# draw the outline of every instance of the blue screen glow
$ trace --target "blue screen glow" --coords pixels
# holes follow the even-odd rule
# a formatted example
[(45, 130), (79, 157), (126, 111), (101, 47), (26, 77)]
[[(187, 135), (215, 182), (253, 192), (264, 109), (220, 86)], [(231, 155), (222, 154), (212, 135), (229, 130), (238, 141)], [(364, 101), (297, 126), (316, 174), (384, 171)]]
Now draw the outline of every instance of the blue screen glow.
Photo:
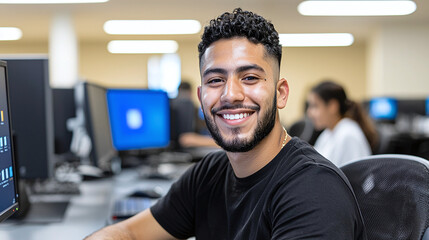
[(111, 89), (107, 91), (108, 109), (114, 147), (118, 150), (145, 149), (166, 147), (170, 139), (170, 122), (169, 101), (167, 93), (163, 91), (140, 89)]
[(426, 105), (425, 103), (426, 107), (426, 115), (429, 116), (429, 97), (427, 97), (426, 100)]
[(371, 117), (376, 120), (395, 120), (397, 115), (397, 100), (393, 98), (383, 97), (379, 97), (381, 98), (374, 98), (370, 100), (369, 108), (369, 112)]

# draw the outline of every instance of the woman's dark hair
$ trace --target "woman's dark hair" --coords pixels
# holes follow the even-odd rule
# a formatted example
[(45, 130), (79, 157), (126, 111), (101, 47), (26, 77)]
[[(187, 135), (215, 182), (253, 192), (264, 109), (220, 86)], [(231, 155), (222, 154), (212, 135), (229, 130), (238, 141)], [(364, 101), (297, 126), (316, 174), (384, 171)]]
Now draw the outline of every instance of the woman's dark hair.
[(279, 42), (279, 36), (272, 23), (260, 16), (250, 11), (244, 11), (240, 8), (235, 8), (232, 13), (226, 12), (221, 15), (217, 18), (211, 20), (209, 25), (204, 28), (204, 32), (202, 36), (202, 39), (198, 46), (200, 63), (201, 63), (201, 59), (207, 48), (213, 43), (221, 39), (229, 39), (235, 37), (245, 37), (251, 42), (257, 44), (263, 44), (268, 54), (277, 59), (280, 67), (282, 51), (282, 47)]
[(352, 119), (358, 123), (362, 130), (370, 145), (373, 152), (375, 152), (378, 144), (378, 135), (374, 125), (372, 121), (363, 109), (361, 105), (354, 101), (348, 99), (344, 88), (340, 85), (332, 81), (324, 81), (312, 88), (312, 92), (319, 96), (326, 104), (333, 100), (337, 101), (339, 105), (339, 112), (342, 118), (347, 117)]

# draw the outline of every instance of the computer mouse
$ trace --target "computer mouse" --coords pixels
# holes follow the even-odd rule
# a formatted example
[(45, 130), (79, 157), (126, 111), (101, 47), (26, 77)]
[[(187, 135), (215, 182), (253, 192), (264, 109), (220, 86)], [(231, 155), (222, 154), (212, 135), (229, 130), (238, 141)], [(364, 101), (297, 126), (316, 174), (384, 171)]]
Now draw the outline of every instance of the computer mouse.
[(85, 180), (94, 179), (100, 178), (104, 176), (103, 171), (100, 169), (96, 167), (88, 165), (81, 165), (77, 167), (77, 169), (78, 173), (82, 175), (82, 176)]
[(160, 198), (162, 195), (156, 191), (154, 190), (137, 190), (128, 195), (128, 197), (136, 197), (153, 198)]

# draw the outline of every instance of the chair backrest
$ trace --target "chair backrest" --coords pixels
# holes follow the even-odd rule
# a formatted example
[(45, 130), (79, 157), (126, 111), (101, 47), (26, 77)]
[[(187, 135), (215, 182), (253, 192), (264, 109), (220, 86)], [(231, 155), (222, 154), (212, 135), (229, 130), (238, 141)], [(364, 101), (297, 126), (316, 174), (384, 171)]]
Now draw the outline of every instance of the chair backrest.
[(318, 130), (316, 130), (313, 124), (309, 118), (307, 117), (306, 117), (294, 123), (289, 127), (288, 132), (289, 135), (298, 137), (312, 145), (314, 145), (319, 135), (320, 135), (322, 131)]
[(429, 238), (429, 229), (429, 161), (425, 159), (413, 156), (396, 154), (386, 154), (370, 156), (348, 163), (340, 168), (349, 180), (354, 190), (357, 200), (359, 204), (366, 227), (369, 240), (382, 240), (386, 239), (405, 240), (422, 240), (425, 233), (425, 240)]

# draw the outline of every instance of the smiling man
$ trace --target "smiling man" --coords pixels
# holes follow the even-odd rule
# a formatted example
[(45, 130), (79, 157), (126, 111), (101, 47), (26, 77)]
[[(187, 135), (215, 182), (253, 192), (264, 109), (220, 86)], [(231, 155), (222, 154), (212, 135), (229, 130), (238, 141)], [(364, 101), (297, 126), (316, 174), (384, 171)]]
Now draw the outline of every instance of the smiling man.
[(272, 24), (259, 15), (236, 8), (232, 13), (226, 13), (215, 19), (205, 28), (199, 48), (200, 58), (201, 85), (198, 90), (198, 94), (208, 127), (214, 139), (225, 150), (210, 154), (190, 169), (171, 187), (170, 191), (151, 208), (129, 219), (95, 233), (90, 239), (183, 239), (194, 236), (198, 239), (323, 239), (335, 240), (366, 239), (362, 218), (351, 187), (343, 174), (331, 163), (325, 159), (310, 146), (299, 139), (289, 137), (280, 122), (278, 110), (286, 106), (290, 88), (286, 80), (279, 77), (282, 48), (279, 44), (278, 34)]

